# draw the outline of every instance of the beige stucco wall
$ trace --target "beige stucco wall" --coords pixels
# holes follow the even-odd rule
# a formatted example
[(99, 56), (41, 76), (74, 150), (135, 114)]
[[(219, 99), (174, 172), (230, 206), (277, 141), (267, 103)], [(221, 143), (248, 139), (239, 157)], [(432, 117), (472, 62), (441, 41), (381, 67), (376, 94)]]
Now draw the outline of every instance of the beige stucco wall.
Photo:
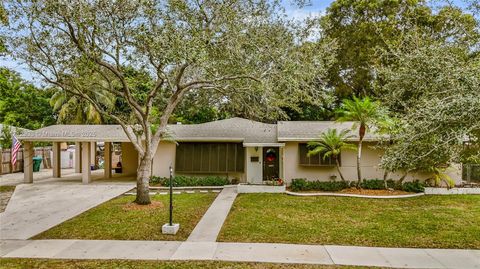
[(122, 153), (122, 170), (123, 175), (136, 175), (138, 164), (138, 153), (131, 142), (123, 142), (121, 143)]
[(172, 142), (169, 142), (161, 141), (154, 156), (152, 168), (152, 174), (156, 176), (165, 177), (169, 177), (169, 168), (171, 164), (174, 169), (175, 165), (176, 144)]
[[(337, 175), (337, 180), (341, 179), (335, 167), (311, 167), (299, 165), (299, 155), (298, 142), (287, 142), (285, 146), (284, 159), (284, 173), (286, 182), (290, 183), (293, 178), (305, 178), (309, 180), (314, 180), (329, 181), (332, 175)], [(374, 147), (375, 143), (364, 143), (363, 146), (361, 164), (362, 177), (366, 179), (372, 179), (376, 178), (383, 179), (384, 170), (379, 167), (380, 161), (383, 151)], [(342, 152), (341, 157), (341, 170), (346, 180), (351, 181), (357, 180), (356, 156), (357, 152), (352, 150), (347, 150)], [(458, 166), (447, 169), (448, 174), (457, 182), (461, 182), (461, 169)], [(415, 179), (424, 180), (431, 175), (424, 173), (409, 173), (405, 180), (407, 181)], [(402, 176), (402, 173), (394, 173), (389, 175), (389, 178), (397, 180)]]

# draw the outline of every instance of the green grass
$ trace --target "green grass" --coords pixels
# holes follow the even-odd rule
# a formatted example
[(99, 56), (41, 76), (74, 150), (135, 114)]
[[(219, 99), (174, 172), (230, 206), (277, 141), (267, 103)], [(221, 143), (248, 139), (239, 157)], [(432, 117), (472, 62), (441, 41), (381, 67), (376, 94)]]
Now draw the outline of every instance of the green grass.
[(109, 201), (85, 212), (80, 215), (34, 237), (34, 239), (94, 239), (105, 240), (109, 239), (114, 240), (185, 240), (208, 208), (217, 195), (213, 193), (197, 193), (193, 194), (174, 194), (174, 222), (180, 223), (180, 231), (175, 235), (163, 235), (161, 232), (161, 226), (168, 222), (168, 195), (158, 195), (152, 196), (152, 202), (161, 202), (161, 207), (157, 208), (143, 209), (126, 209), (125, 206), (134, 200), (134, 196), (122, 196)]
[(265, 242), (344, 245), (395, 247), (438, 248), (465, 248), (480, 249), (480, 195), (425, 196), (405, 199), (370, 199), (339, 197), (298, 197), (275, 194), (243, 194), (238, 196), (219, 236), (219, 241), (236, 242)]
[(352, 269), (369, 268), (367, 267), (339, 266), (305, 265), (288, 265), (278, 264), (256, 263), (213, 262), (209, 261), (202, 262), (198, 261), (179, 262), (163, 261), (143, 261), (121, 260), (61, 260), (39, 259), (10, 259), (0, 259), (0, 268), (7, 268), (12, 269), (27, 268), (64, 269), (76, 269), (80, 268), (85, 269), (91, 268), (94, 269), (113, 268), (132, 269), (137, 268), (142, 269), (165, 268), (175, 269), (198, 268), (217, 268), (240, 269), (250, 268), (257, 269), (283, 269), (287, 268), (298, 269)]
[(16, 186), (0, 186), (0, 192), (12, 192), (14, 191)]

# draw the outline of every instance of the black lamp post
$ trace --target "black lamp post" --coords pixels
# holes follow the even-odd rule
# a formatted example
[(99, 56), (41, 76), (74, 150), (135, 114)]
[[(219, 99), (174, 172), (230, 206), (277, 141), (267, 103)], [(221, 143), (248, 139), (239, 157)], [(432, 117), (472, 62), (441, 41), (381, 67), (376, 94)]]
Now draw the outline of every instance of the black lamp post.
[(178, 231), (180, 226), (181, 225), (177, 223), (173, 223), (173, 170), (171, 165), (170, 164), (169, 170), (170, 174), (169, 181), (169, 222), (163, 225), (162, 228), (162, 233), (164, 234), (168, 234), (175, 235)]
[(172, 226), (173, 224), (173, 184), (172, 175), (173, 171), (172, 170), (172, 166), (170, 165), (169, 169), (170, 173), (169, 182), (169, 219), (169, 225)]

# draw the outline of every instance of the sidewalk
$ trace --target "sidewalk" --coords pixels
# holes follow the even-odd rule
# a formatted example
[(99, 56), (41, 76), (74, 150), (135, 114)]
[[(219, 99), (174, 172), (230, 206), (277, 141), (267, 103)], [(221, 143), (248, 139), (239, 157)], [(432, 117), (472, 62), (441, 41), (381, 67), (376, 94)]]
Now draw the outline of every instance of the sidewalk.
[(236, 187), (225, 187), (220, 193), (211, 205), (207, 211), (196, 226), (186, 241), (193, 242), (215, 242), (224, 222), (227, 217), (231, 207), (237, 195)]
[(304, 245), (285, 244), (194, 242), (162, 241), (123, 241), (101, 240), (1, 240), (0, 245), (0, 256), (6, 258), (41, 258), (64, 259), (121, 259), (144, 260), (211, 260), (244, 262), (295, 263), (330, 265), (351, 265), (402, 268), (446, 268), (459, 269), (480, 268), (480, 250), (428, 249), (382, 248), (343, 246)]

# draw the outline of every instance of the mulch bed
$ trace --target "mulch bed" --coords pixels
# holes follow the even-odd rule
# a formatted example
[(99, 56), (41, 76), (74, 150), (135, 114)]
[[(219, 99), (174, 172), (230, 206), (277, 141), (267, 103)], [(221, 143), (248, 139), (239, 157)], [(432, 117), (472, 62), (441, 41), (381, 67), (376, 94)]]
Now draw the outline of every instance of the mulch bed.
[(380, 196), (395, 195), (403, 195), (412, 194), (412, 193), (400, 190), (379, 190), (363, 189), (351, 188), (347, 188), (349, 189), (344, 189), (338, 192), (341, 193), (353, 194), (366, 195), (376, 195)]
[(147, 205), (139, 205), (135, 203), (132, 202), (125, 205), (123, 207), (124, 210), (151, 210), (165, 207), (163, 203), (160, 201), (152, 201), (151, 204)]
[[(333, 193), (354, 194), (361, 195), (380, 196), (387, 196), (404, 195), (413, 194), (415, 193), (398, 190), (380, 190), (362, 189), (358, 189), (354, 187), (350, 188), (349, 188), (338, 191), (323, 191), (319, 190), (301, 191), (295, 191), (298, 193)], [(289, 188), (287, 188), (288, 190), (294, 192)]]

